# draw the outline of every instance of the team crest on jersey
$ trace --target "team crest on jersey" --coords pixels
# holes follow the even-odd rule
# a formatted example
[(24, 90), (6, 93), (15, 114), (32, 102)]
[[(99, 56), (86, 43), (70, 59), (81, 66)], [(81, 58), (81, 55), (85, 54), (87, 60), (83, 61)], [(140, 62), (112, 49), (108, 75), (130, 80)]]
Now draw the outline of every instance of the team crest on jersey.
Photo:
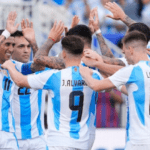
[(8, 77), (7, 70), (4, 70), (0, 69), (0, 73), (1, 72), (7, 77)]

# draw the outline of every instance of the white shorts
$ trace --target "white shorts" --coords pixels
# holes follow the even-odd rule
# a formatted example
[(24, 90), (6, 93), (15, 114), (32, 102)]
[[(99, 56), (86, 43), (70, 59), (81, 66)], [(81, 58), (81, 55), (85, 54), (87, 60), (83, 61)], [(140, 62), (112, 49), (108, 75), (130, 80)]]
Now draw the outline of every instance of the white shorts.
[(18, 150), (17, 141), (14, 135), (14, 133), (2, 131), (0, 131), (0, 150)]
[(132, 144), (129, 140), (126, 145), (125, 150), (150, 150), (150, 144)]
[(45, 138), (43, 135), (32, 139), (20, 140), (18, 140), (20, 150), (48, 150), (48, 149)]
[(90, 134), (89, 143), (89, 150), (91, 150), (95, 140), (95, 134)]
[(74, 148), (68, 147), (63, 147), (57, 146), (59, 147), (55, 146), (51, 146), (47, 148), (49, 148), (49, 150), (85, 150), (83, 149)]

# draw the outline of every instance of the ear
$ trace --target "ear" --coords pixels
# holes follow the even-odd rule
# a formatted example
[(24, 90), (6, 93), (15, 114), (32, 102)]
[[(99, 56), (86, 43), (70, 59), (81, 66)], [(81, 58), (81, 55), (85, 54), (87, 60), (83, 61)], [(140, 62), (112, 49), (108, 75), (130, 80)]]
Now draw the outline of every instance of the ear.
[(132, 56), (134, 53), (134, 48), (131, 46), (129, 46), (129, 50)]
[(66, 57), (66, 53), (63, 49), (62, 51), (62, 58), (65, 59)]

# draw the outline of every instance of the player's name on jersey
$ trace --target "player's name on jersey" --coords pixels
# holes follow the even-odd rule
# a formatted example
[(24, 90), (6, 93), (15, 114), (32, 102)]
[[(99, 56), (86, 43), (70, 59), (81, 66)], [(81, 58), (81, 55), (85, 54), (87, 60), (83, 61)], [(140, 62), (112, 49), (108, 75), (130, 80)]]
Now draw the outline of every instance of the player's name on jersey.
[(150, 72), (146, 72), (147, 78), (150, 78)]
[(87, 85), (84, 80), (62, 80), (62, 86), (74, 86), (72, 87), (77, 86), (87, 86)]

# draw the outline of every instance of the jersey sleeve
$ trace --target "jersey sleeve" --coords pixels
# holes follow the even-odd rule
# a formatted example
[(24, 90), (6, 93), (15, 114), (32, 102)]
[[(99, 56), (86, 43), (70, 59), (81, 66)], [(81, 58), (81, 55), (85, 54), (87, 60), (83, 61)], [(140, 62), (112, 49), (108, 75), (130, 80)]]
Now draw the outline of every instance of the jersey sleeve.
[(56, 71), (57, 70), (43, 70), (45, 71), (36, 72), (35, 74), (29, 75), (27, 77), (28, 82), (31, 88), (36, 89), (51, 89), (52, 83), (51, 85), (51, 80), (52, 74), (53, 76)]
[(134, 67), (135, 66), (131, 65), (127, 67), (125, 67), (123, 68), (118, 71), (114, 74), (112, 76), (108, 77), (109, 79), (117, 88), (121, 86), (122, 85), (126, 85), (124, 84), (130, 83), (127, 81), (130, 81), (131, 84), (131, 82), (135, 82), (136, 79), (134, 73), (133, 74)]
[(24, 75), (32, 74), (33, 73), (31, 69), (31, 66), (32, 62), (26, 63), (24, 63), (16, 61), (13, 60), (12, 62), (16, 65), (16, 69)]

